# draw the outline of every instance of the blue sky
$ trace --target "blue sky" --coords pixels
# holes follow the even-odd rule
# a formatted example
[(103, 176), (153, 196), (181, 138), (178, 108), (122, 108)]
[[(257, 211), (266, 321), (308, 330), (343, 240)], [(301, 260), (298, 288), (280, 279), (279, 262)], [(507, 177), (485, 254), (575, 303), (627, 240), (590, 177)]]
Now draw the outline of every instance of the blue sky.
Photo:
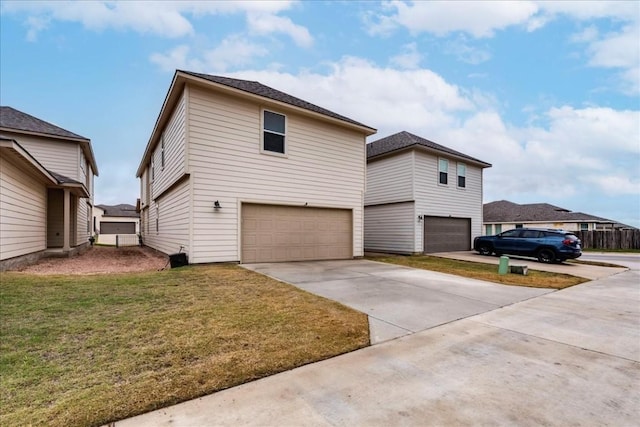
[(176, 68), (259, 81), (379, 129), (370, 141), (404, 130), (471, 155), (494, 165), (485, 171), (484, 202), (504, 199), (519, 203), (545, 202), (640, 227), (640, 2), (540, 2), (530, 1), (508, 2), (342, 2), (207, 2), (203, 1), (161, 2), (16, 2), (3, 0), (0, 4), (0, 104), (13, 107), (91, 139), (101, 175), (96, 180), (96, 204), (135, 203), (140, 187), (134, 175)]

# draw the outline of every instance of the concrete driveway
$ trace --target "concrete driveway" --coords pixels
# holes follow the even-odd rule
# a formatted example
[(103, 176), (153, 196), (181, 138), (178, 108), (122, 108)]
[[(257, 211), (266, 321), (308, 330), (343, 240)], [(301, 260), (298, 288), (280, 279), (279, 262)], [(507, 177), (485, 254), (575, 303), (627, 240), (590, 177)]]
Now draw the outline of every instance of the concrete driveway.
[(345, 260), (281, 263), (243, 264), (246, 268), (294, 285), (315, 294), (334, 300), (365, 313), (369, 316), (371, 343), (374, 344), (489, 311), (553, 291), (546, 289), (507, 286), (440, 273), (365, 260)]
[(606, 278), (554, 292), (501, 308), (239, 386), (218, 393), (115, 423), (117, 427), (173, 426), (387, 426), (392, 425), (415, 426), (433, 425), (452, 426), (490, 425), (547, 426), (636, 426), (640, 415), (640, 271), (628, 271)]

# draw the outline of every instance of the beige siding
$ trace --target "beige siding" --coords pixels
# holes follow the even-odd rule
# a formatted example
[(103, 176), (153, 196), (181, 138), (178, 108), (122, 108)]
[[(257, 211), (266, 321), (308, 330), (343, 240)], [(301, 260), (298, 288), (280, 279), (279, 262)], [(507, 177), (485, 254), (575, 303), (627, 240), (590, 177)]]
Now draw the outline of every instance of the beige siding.
[[(147, 221), (148, 230), (144, 235), (144, 244), (165, 253), (169, 254), (179, 252), (180, 246), (184, 247), (183, 252), (189, 253), (189, 180), (184, 180), (154, 202), (142, 213)], [(156, 219), (158, 219), (157, 225), (159, 227), (156, 230)]]
[[(483, 234), (482, 223), (482, 168), (466, 163), (466, 188), (457, 188), (457, 160), (449, 158), (448, 185), (442, 185), (438, 183), (438, 156), (422, 152), (415, 151), (415, 185), (416, 215), (424, 215), (433, 216), (471, 218), (471, 241), (476, 236)], [(423, 223), (416, 223), (416, 247), (421, 251), (423, 247)]]
[[(243, 100), (208, 93), (196, 88), (189, 88), (189, 170), (193, 184), (193, 245), (190, 262), (240, 261), (239, 210), (242, 202), (353, 209), (353, 256), (363, 256), (362, 203), (365, 174), (364, 135), (274, 108), (269, 109), (287, 116), (287, 157), (260, 153), (260, 106)], [(214, 212), (213, 204), (218, 199), (222, 208)]]
[(79, 198), (81, 199), (77, 199), (76, 208), (76, 216), (77, 220), (76, 233), (76, 245), (84, 244), (84, 243), (88, 242), (89, 233), (87, 230), (87, 226), (88, 222), (91, 217), (90, 209), (87, 208), (87, 203), (88, 199), (84, 198)]
[(28, 175), (0, 156), (0, 260), (3, 260), (40, 251), (46, 249), (46, 200), (47, 194), (46, 187), (43, 183)]
[[(154, 175), (151, 187), (151, 195), (152, 199), (157, 198), (173, 184), (185, 174), (185, 99), (184, 94), (176, 106), (162, 134), (161, 140), (158, 144), (153, 153), (154, 165)], [(162, 138), (164, 141), (164, 168), (162, 164)]]
[(84, 177), (81, 173), (79, 157), (82, 151), (78, 143), (74, 142), (68, 142), (33, 136), (12, 133), (2, 131), (5, 135), (13, 138), (35, 158), (46, 168), (51, 171), (58, 173), (81, 182), (85, 182)]
[(377, 252), (385, 252), (409, 254), (419, 252), (414, 246), (414, 224), (416, 223), (415, 206), (413, 202), (407, 202), (403, 203), (399, 203), (371, 206), (366, 206), (364, 212), (364, 246), (366, 251)]
[(386, 203), (410, 201), (413, 200), (413, 151), (409, 151), (397, 155), (368, 163), (367, 168), (367, 177), (366, 190), (364, 202), (365, 206)]

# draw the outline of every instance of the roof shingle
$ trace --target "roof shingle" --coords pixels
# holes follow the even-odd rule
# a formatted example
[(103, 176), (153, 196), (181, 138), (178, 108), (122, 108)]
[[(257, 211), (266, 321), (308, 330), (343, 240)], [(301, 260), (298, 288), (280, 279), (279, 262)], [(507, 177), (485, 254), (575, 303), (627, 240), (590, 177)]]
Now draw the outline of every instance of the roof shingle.
[(483, 216), (484, 222), (491, 223), (524, 222), (533, 222), (537, 221), (552, 222), (586, 221), (593, 222), (598, 222), (615, 223), (615, 221), (579, 212), (574, 212), (560, 207), (545, 203), (525, 204), (518, 204), (504, 200), (484, 204), (483, 209)]
[(367, 158), (370, 159), (378, 156), (414, 146), (419, 147), (424, 147), (435, 151), (465, 159), (480, 164), (484, 167), (492, 167), (490, 164), (467, 155), (405, 131), (400, 132), (372, 142), (367, 145)]
[(177, 70), (186, 74), (197, 77), (256, 95), (285, 103), (317, 113), (349, 123), (375, 130), (361, 123), (331, 111), (267, 86), (259, 82), (205, 74), (192, 72), (183, 70)]
[(20, 131), (32, 132), (37, 133), (67, 138), (79, 139), (88, 141), (88, 138), (79, 135), (42, 120), (8, 106), (0, 106), (0, 127)]

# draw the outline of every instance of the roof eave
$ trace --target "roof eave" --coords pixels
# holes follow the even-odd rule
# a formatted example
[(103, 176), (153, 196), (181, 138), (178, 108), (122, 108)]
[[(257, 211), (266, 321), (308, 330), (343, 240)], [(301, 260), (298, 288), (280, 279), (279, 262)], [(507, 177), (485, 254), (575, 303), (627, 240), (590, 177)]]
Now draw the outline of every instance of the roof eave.
[(485, 169), (493, 166), (491, 164), (475, 159), (470, 158), (427, 147), (418, 143), (413, 143), (413, 144), (376, 155), (375, 156), (367, 157), (367, 164), (371, 161), (379, 160), (383, 158), (392, 156), (410, 150), (421, 150), (430, 153), (445, 156), (463, 161), (466, 163), (475, 165)]

